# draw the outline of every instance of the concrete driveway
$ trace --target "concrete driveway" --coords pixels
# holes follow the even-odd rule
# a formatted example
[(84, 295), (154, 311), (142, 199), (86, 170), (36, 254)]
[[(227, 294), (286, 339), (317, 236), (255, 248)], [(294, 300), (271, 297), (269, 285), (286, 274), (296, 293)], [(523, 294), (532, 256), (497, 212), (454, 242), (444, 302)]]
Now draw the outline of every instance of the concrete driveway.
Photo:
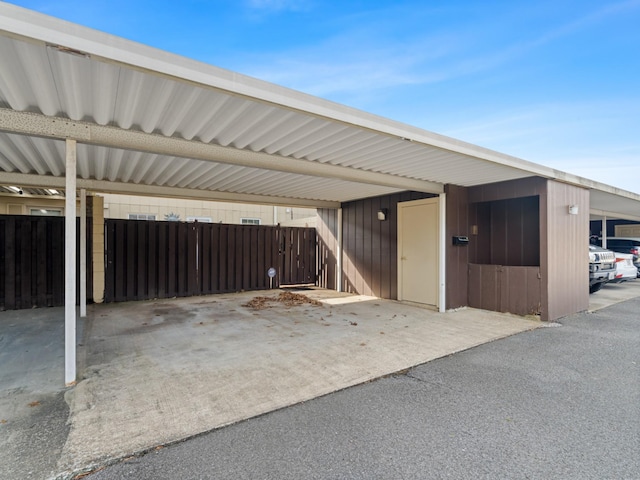
[(364, 382), (500, 338), (541, 326), (537, 320), (471, 309), (441, 314), (428, 309), (375, 298), (342, 294), (320, 289), (296, 291), (300, 296), (290, 306), (277, 300), (280, 291), (253, 292), (190, 298), (89, 306), (87, 318), (79, 323), (79, 382), (74, 388), (63, 389), (63, 309), (45, 309), (16, 312), (0, 312), (0, 429), (8, 435), (0, 435), (0, 478), (34, 478), (63, 477), (134, 454)]

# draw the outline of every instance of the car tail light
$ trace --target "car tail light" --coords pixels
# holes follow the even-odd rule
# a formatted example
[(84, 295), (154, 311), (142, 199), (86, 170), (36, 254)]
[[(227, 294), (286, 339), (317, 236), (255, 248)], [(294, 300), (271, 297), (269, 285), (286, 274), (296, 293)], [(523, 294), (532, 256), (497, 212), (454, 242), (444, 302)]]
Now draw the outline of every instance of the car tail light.
[(639, 256), (640, 248), (636, 247), (632, 247), (630, 250), (630, 253), (637, 256), (638, 254)]

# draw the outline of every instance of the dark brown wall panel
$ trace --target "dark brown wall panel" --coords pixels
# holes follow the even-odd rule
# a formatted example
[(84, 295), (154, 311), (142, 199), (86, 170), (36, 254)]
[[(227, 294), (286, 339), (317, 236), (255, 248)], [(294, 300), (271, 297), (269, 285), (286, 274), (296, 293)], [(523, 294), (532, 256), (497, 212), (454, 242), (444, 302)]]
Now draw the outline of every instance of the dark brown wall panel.
[(519, 314), (540, 313), (542, 318), (546, 320), (547, 290), (547, 259), (544, 254), (547, 243), (547, 179), (533, 177), (468, 188), (470, 230), (475, 224), (478, 234), (470, 234), (469, 265), (469, 306)]
[[(371, 198), (342, 204), (343, 220), (343, 291), (392, 299), (397, 299), (397, 204), (401, 202), (433, 197), (435, 195), (416, 192), (405, 192), (398, 194)], [(321, 256), (319, 261), (320, 285), (327, 288), (335, 288), (335, 269), (337, 265), (336, 253), (338, 249), (337, 211), (328, 209), (318, 209), (318, 233)], [(387, 220), (381, 222), (377, 218), (377, 212), (381, 209), (387, 209)]]
[[(471, 236), (470, 225), (470, 210), (468, 200), (468, 188), (446, 185), (446, 233), (445, 237), (446, 245), (446, 309), (456, 308), (468, 305), (468, 267), (471, 251), (477, 247), (476, 238)], [(468, 246), (453, 246), (452, 237), (457, 235), (468, 236), (471, 240)]]
[[(469, 205), (469, 210), (470, 224), (469, 229), (470, 233), (469, 256), (469, 262), (480, 264), (491, 264), (491, 210), (489, 201), (481, 203), (474, 203)], [(472, 229), (475, 225), (477, 232), (476, 234), (472, 233)]]
[(539, 267), (522, 267), (490, 265), (469, 264), (469, 306), (477, 308), (520, 315), (539, 314), (541, 309), (541, 301), (542, 285)]
[(336, 279), (338, 243), (338, 211), (335, 209), (317, 209), (317, 221), (318, 249), (319, 254), (318, 263), (318, 285), (324, 288), (336, 290), (337, 288)]
[(546, 179), (539, 177), (531, 177), (522, 179), (495, 183), (472, 187), (469, 188), (469, 203), (475, 203), (502, 200), (516, 198), (542, 195), (546, 193)]
[[(65, 219), (61, 217), (19, 216), (1, 215), (0, 220), (0, 310), (19, 309), (64, 305), (65, 270), (64, 265), (64, 243)], [(87, 261), (87, 300), (92, 301), (92, 225), (91, 218), (87, 218), (87, 249), (85, 253)], [(80, 291), (80, 248), (76, 252), (76, 289)], [(80, 222), (79, 217), (76, 221), (77, 246), (80, 246)]]

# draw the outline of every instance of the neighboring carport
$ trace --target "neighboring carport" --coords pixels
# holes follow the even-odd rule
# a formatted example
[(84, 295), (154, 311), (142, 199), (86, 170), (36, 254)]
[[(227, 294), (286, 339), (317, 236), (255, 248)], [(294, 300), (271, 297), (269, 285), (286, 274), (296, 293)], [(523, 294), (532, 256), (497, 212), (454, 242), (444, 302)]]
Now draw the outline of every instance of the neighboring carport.
[[(66, 190), (66, 327), (66, 383), (75, 382), (75, 239), (76, 193), (90, 191), (340, 209), (344, 202), (411, 191), (439, 198), (438, 308), (445, 311), (446, 205), (445, 185), (471, 187), (538, 176), (591, 190), (591, 208), (612, 211), (631, 219), (639, 219), (640, 196), (522, 160), (207, 65), (3, 3), (0, 7), (0, 61), (4, 67), (0, 83), (0, 184), (56, 188)], [(342, 276), (341, 244), (337, 242), (338, 276)]]

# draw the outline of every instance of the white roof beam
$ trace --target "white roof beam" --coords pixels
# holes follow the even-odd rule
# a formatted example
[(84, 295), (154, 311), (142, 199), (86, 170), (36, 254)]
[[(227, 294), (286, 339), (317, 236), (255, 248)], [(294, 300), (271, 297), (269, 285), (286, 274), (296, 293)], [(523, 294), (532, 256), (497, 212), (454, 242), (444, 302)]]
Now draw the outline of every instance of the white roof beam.
[(441, 193), (445, 190), (443, 184), (382, 173), (374, 172), (263, 153), (243, 150), (179, 138), (128, 130), (110, 126), (102, 126), (86, 122), (74, 121), (27, 112), (19, 112), (0, 107), (0, 130), (12, 133), (60, 139), (74, 139), (81, 143), (167, 155), (243, 166), (368, 184), (429, 193)]
[[(226, 192), (160, 186), (86, 179), (77, 178), (77, 188), (82, 188), (94, 192), (146, 196), (228, 202), (312, 208), (340, 208), (340, 202), (272, 196), (268, 195), (242, 194)], [(65, 178), (32, 174), (0, 172), (0, 183), (10, 185), (18, 185), (22, 187), (65, 189)]]

